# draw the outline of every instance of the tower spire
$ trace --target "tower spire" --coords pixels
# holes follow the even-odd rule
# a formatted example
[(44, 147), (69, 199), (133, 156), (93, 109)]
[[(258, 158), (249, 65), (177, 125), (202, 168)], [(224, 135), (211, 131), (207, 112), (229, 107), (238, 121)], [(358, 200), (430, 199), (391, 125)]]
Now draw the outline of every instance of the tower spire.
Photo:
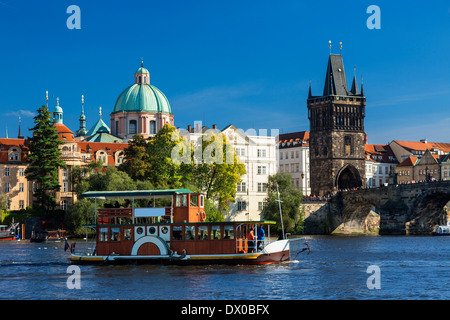
[(309, 80), (309, 88), (308, 99), (312, 97), (311, 86), (311, 80)]
[(86, 127), (86, 117), (84, 114), (84, 95), (82, 95), (81, 98), (82, 107), (81, 114), (79, 120), (80, 126), (79, 130), (76, 133), (77, 136), (85, 136), (87, 132)]
[(352, 85), (350, 92), (354, 95), (359, 95), (359, 91), (356, 79), (356, 65), (354, 65), (354, 75)]
[(19, 122), (18, 135), (18, 139), (22, 139), (25, 137), (21, 136), (21, 118), (19, 115)]
[(365, 97), (364, 96), (363, 81), (363, 76), (361, 76), (361, 96)]
[(46, 91), (46, 106), (48, 110), (48, 91)]

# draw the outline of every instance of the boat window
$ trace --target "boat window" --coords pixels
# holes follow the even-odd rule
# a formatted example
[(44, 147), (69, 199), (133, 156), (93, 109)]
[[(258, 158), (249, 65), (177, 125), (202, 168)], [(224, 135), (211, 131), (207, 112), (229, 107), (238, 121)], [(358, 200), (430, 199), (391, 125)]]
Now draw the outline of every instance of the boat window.
[(180, 194), (182, 195), (177, 195), (176, 198), (176, 206), (179, 207), (186, 207), (187, 205), (187, 194)]
[(185, 226), (185, 240), (193, 240), (195, 239), (194, 234), (195, 236), (195, 227), (193, 226)]
[(233, 225), (225, 225), (224, 228), (224, 239), (234, 239), (234, 230)]
[(198, 226), (197, 231), (197, 240), (208, 240), (208, 227), (206, 226)]
[(211, 227), (211, 235), (210, 239), (215, 240), (220, 240), (221, 236), (220, 227), (219, 225), (214, 225), (212, 226)]
[(108, 241), (108, 228), (100, 228), (99, 233), (99, 241)]
[(200, 195), (200, 207), (204, 207), (204, 195)]
[(190, 206), (193, 207), (198, 207), (198, 195), (191, 195), (190, 198)]
[(120, 241), (120, 228), (116, 227), (112, 227), (114, 228), (111, 228), (111, 241)]
[(131, 228), (125, 228), (124, 231), (124, 240), (131, 240)]
[(174, 226), (172, 229), (172, 240), (182, 240), (182, 227), (180, 226)]

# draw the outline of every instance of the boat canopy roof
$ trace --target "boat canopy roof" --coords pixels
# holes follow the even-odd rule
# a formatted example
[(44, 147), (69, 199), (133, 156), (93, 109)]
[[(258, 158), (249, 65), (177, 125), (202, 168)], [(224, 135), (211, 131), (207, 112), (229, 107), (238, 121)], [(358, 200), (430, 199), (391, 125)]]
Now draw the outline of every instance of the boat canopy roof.
[(194, 193), (194, 192), (188, 189), (181, 188), (183, 189), (176, 189), (154, 190), (144, 190), (122, 191), (92, 191), (84, 192), (81, 196), (82, 198), (95, 199), (125, 199), (160, 198), (166, 198), (177, 194), (181, 194)]

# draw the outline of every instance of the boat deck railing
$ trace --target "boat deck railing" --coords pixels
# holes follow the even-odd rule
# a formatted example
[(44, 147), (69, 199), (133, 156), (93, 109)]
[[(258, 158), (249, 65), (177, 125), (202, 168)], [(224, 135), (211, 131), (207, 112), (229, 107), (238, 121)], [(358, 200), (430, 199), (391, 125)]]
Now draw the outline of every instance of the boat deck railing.
[(236, 244), (237, 253), (244, 252), (242, 253), (260, 252), (268, 243), (267, 244), (265, 240), (250, 240), (239, 238), (238, 237)]
[(72, 245), (72, 253), (78, 255), (86, 255), (88, 256), (95, 255), (96, 246), (96, 242), (94, 241), (80, 241), (78, 242), (73, 242)]

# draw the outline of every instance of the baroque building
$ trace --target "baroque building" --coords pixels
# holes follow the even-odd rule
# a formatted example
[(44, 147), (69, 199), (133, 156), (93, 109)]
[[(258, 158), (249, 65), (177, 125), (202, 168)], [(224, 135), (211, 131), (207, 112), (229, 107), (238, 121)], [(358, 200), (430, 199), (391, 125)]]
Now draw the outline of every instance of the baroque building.
[(364, 122), (366, 101), (362, 83), (360, 92), (354, 75), (351, 90), (348, 89), (343, 60), (341, 54), (330, 54), (328, 62), (323, 93), (321, 96), (312, 96), (310, 85), (307, 102), (308, 116), (310, 123), (310, 159), (311, 191), (312, 195), (325, 195), (343, 189), (359, 188), (366, 185), (365, 179), (365, 149), (366, 137), (364, 129)]

